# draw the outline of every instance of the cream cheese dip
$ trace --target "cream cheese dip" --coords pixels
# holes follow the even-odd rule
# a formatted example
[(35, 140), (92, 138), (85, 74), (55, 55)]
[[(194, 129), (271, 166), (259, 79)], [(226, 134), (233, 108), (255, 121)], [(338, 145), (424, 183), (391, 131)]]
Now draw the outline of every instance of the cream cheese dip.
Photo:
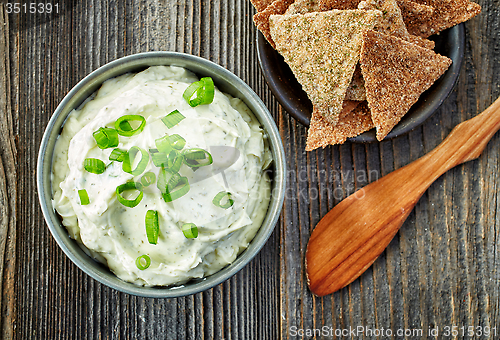
[[(238, 254), (246, 248), (257, 232), (266, 214), (270, 197), (270, 182), (265, 170), (272, 161), (265, 134), (256, 118), (242, 101), (224, 94), (215, 89), (213, 103), (191, 107), (182, 95), (191, 83), (198, 81), (195, 75), (183, 68), (156, 66), (136, 74), (128, 74), (106, 81), (95, 95), (81, 107), (70, 114), (56, 143), (52, 168), (53, 203), (71, 237), (77, 240), (90, 255), (107, 265), (117, 276), (126, 281), (145, 286), (181, 284), (193, 278), (200, 278), (214, 273), (235, 260)], [(178, 198), (167, 202), (156, 183), (146, 186), (138, 186), (143, 196), (136, 207), (127, 207), (117, 199), (117, 188), (129, 182), (140, 183), (144, 173), (153, 172), (157, 182), (163, 167), (153, 164), (152, 154), (160, 138), (179, 134), (186, 141), (183, 150), (206, 150), (214, 161), (209, 165), (197, 168), (189, 166), (189, 161), (183, 162), (177, 174), (189, 183), (189, 191)], [(145, 119), (144, 130), (131, 136), (119, 136), (118, 146), (100, 149), (93, 134), (101, 128), (113, 128), (116, 121), (127, 115), (139, 115)], [(129, 150), (133, 148), (146, 150), (148, 163), (140, 174), (125, 173), (123, 162), (108, 160), (114, 149)], [(159, 230), (156, 244), (149, 243), (145, 225), (145, 214), (150, 210), (157, 211)], [(105, 170), (98, 174), (89, 172), (84, 165), (87, 159), (98, 159), (105, 163)], [(170, 128), (161, 119), (177, 109), (184, 118)], [(182, 230), (185, 223), (197, 226), (197, 238), (188, 238)], [(230, 193), (230, 207), (214, 203), (221, 192)], [(136, 260), (145, 254), (150, 260), (150, 266), (140, 270)], [(137, 169), (141, 153), (131, 161), (131, 167)], [(85, 205), (78, 191), (85, 191), (89, 202)], [(138, 193), (124, 194), (125, 198), (133, 200)]]

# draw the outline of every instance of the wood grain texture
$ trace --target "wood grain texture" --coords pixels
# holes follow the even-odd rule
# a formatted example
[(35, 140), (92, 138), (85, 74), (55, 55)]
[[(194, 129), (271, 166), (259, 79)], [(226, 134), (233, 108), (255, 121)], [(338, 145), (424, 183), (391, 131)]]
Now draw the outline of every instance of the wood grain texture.
[(0, 295), (1, 317), (0, 336), (5, 339), (14, 337), (15, 307), (15, 272), (16, 258), (15, 254), (17, 215), (17, 204), (16, 200), (18, 195), (17, 187), (16, 150), (16, 143), (14, 137), (14, 124), (15, 116), (11, 104), (11, 83), (9, 49), (9, 28), (8, 21), (3, 4), (0, 4), (0, 282)]
[[(282, 110), (268, 89), (259, 69), (255, 46), (256, 31), (251, 20), (255, 11), (249, 0), (69, 0), (60, 2), (61, 12), (53, 15), (8, 14), (9, 33), (0, 25), (0, 59), (1, 99), (9, 91), (10, 97), (0, 109), (7, 117), (0, 126), (2, 137), (10, 141), (13, 157), (7, 159), (4, 142), (0, 146), (5, 187), (7, 191), (9, 219), (16, 226), (8, 231), (15, 232), (2, 251), (2, 326), (4, 338), (25, 339), (261, 339), (314, 338), (294, 334), (293, 329), (320, 329), (324, 326), (333, 329), (333, 335), (314, 337), (332, 339), (443, 339), (426, 334), (429, 328), (452, 326), (496, 327), (500, 335), (500, 202), (499, 198), (500, 136), (496, 134), (478, 159), (452, 169), (431, 185), (385, 251), (360, 278), (338, 292), (322, 298), (314, 297), (307, 288), (304, 267), (305, 249), (312, 229), (329, 210), (358, 188), (417, 159), (437, 146), (456, 125), (484, 110), (500, 93), (500, 0), (480, 0), (484, 12), (466, 24), (465, 61), (457, 86), (436, 114), (410, 133), (393, 140), (363, 145), (350, 143), (308, 153), (304, 152), (307, 130)], [(186, 52), (209, 59), (229, 69), (250, 85), (267, 105), (280, 130), (287, 157), (287, 189), (283, 212), (273, 235), (256, 258), (233, 278), (206, 292), (178, 299), (146, 299), (119, 293), (96, 282), (76, 267), (57, 246), (43, 220), (36, 191), (35, 172), (38, 147), (50, 116), (66, 93), (83, 77), (103, 64), (125, 55), (154, 50)], [(335, 331), (360, 326), (376, 329), (422, 329), (424, 336), (376, 336), (365, 333), (358, 336), (336, 336)], [(487, 339), (492, 337), (467, 335), (456, 339)], [(0, 221), (4, 221), (5, 205), (2, 200)]]

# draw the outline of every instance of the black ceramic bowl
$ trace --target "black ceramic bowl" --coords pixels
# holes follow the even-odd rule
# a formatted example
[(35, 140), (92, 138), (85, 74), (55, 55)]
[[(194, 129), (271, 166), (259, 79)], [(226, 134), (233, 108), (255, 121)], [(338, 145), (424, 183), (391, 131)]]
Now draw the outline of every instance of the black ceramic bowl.
[[(436, 42), (435, 51), (440, 54), (449, 57), (453, 62), (449, 69), (426, 91), (422, 95), (418, 101), (386, 137), (388, 139), (399, 136), (408, 132), (421, 124), (437, 110), (452, 90), (458, 78), (463, 59), (464, 52), (465, 36), (464, 24), (460, 24), (429, 38)], [(260, 32), (257, 36), (257, 48), (259, 63), (266, 81), (273, 94), (288, 113), (304, 125), (308, 126), (312, 111), (312, 104), (281, 55), (275, 50), (271, 46)], [(375, 131), (373, 129), (355, 137), (347, 139), (352, 142), (376, 142)]]

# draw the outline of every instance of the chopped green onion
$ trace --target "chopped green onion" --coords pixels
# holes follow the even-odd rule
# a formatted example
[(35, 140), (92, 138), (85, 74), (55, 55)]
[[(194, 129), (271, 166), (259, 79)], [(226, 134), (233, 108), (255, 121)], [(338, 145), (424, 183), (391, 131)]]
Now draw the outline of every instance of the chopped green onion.
[(182, 165), (184, 158), (180, 153), (174, 150), (168, 155), (167, 162), (167, 166), (170, 171), (175, 173), (179, 171)]
[(130, 123), (128, 122), (130, 121), (125, 120), (123, 121), (121, 121), (119, 125), (121, 129), (121, 130), (126, 131), (132, 131), (133, 129)]
[(175, 200), (183, 196), (189, 192), (190, 188), (190, 186), (187, 177), (180, 177), (175, 186), (167, 185), (166, 192), (162, 194), (163, 198), (165, 202), (170, 202)]
[(169, 129), (176, 125), (185, 118), (178, 110), (174, 110), (174, 111), (170, 113), (161, 119), (162, 121)]
[[(133, 208), (139, 204), (143, 197), (143, 193), (141, 189), (141, 185), (138, 183), (132, 182), (128, 182), (126, 183), (121, 185), (116, 188), (116, 190), (117, 200), (122, 204), (127, 207)], [(135, 190), (139, 191), (139, 192), (138, 196), (134, 199), (130, 199), (130, 200), (123, 197), (122, 195), (125, 191), (129, 191), (131, 190)]]
[[(221, 191), (216, 195), (212, 201), (214, 205), (221, 208), (226, 209), (230, 208), (234, 203), (234, 200), (231, 199), (231, 193), (229, 192)], [(227, 199), (226, 203), (222, 204), (221, 202), (225, 199)]]
[(136, 262), (135, 260), (136, 265), (139, 270), (143, 270), (147, 269), (150, 265), (151, 264), (151, 260), (149, 256), (147, 255), (142, 255), (138, 257), (137, 256)]
[(78, 190), (78, 194), (80, 199), (80, 204), (83, 205), (88, 205), (90, 202), (87, 192), (85, 189), (80, 189), (82, 190)]
[[(192, 168), (196, 168), (209, 165), (213, 163), (213, 160), (211, 154), (207, 151), (200, 148), (194, 148), (183, 151), (183, 154), (186, 165), (190, 166)], [(201, 160), (205, 160), (206, 158), (206, 162), (200, 162)]]
[(145, 224), (147, 237), (150, 244), (157, 244), (159, 233), (159, 229), (158, 212), (154, 210), (148, 210), (145, 217)]
[(155, 144), (159, 152), (166, 153), (164, 154), (169, 154), (173, 149), (170, 143), (169, 136), (167, 135), (164, 136), (155, 140)]
[(97, 131), (93, 132), (93, 136), (95, 140), (97, 145), (100, 149), (104, 149), (118, 146), (119, 141), (118, 136), (118, 132), (114, 129), (110, 128), (106, 128), (101, 127)]
[[(200, 81), (192, 83), (193, 84), (189, 85), (183, 94), (183, 97), (191, 107), (195, 107), (199, 105), (208, 104), (212, 103), (214, 96), (214, 92), (215, 92), (213, 80), (209, 77), (203, 77)], [(195, 93), (197, 95), (194, 97)]]
[(117, 148), (110, 153), (109, 160), (114, 161), (122, 162), (123, 161), (125, 157), (127, 152), (124, 150)]
[(173, 189), (177, 184), (180, 179), (180, 175), (162, 167), (158, 175), (157, 186), (161, 193), (163, 194), (167, 192), (167, 187), (169, 186)]
[(141, 179), (141, 184), (145, 187), (149, 186), (150, 185), (155, 182), (156, 178), (156, 175), (152, 172), (148, 172), (144, 174)]
[[(118, 134), (120, 135), (129, 137), (142, 132), (145, 126), (146, 122), (145, 118), (139, 115), (124, 115), (115, 121), (115, 128)], [(138, 121), (141, 123), (138, 128), (129, 130), (129, 128), (132, 128), (130, 121)]]
[(93, 158), (86, 158), (84, 161), (84, 166), (85, 170), (91, 173), (97, 174), (101, 174), (106, 170), (106, 166), (104, 162), (99, 159)]
[[(126, 154), (123, 160), (122, 167), (123, 171), (132, 174), (133, 176), (137, 176), (141, 174), (146, 168), (149, 161), (149, 154), (144, 150), (136, 146), (132, 146)], [(141, 158), (139, 162), (134, 170), (132, 170), (132, 164), (137, 152), (141, 152)]]
[(168, 158), (167, 154), (162, 152), (156, 152), (151, 154), (153, 164), (158, 167), (159, 167), (163, 166), (167, 164)]
[(172, 148), (178, 150), (182, 150), (184, 147), (186, 143), (186, 140), (181, 136), (177, 134), (174, 134), (168, 137), (169, 141)]
[(184, 223), (182, 227), (182, 231), (185, 237), (189, 239), (192, 238), (197, 238), (198, 234), (198, 230), (197, 226), (193, 223)]
[(175, 200), (181, 197), (187, 193), (190, 189), (189, 183), (187, 178), (179, 175), (179, 173), (170, 171), (169, 169), (162, 168), (159, 173), (157, 182), (157, 186), (160, 191), (165, 202), (170, 202)]

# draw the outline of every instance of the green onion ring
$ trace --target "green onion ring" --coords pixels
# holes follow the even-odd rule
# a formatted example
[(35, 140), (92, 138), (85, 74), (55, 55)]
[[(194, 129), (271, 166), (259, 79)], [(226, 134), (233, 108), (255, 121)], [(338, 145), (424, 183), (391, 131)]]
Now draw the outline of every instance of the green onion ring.
[(128, 122), (130, 121), (125, 120), (120, 123), (120, 128), (124, 131), (132, 131), (133, 129), (130, 123)]
[[(142, 187), (139, 183), (131, 182), (126, 182), (126, 183), (119, 186), (116, 189), (117, 200), (123, 205), (127, 207), (133, 208), (139, 204), (143, 197)], [(129, 190), (134, 190), (134, 189), (139, 191), (139, 194), (135, 199), (131, 200), (127, 199), (122, 196), (122, 193)]]
[[(115, 128), (118, 134), (124, 136), (129, 137), (139, 133), (143, 131), (144, 127), (145, 127), (146, 121), (144, 117), (140, 115), (124, 115), (116, 120), (115, 123)], [(127, 122), (131, 129), (130, 121), (140, 121), (140, 124), (138, 128), (130, 130), (128, 130), (129, 127), (127, 126), (125, 122)]]
[(106, 170), (106, 166), (104, 162), (99, 159), (93, 158), (86, 158), (84, 161), (84, 169), (89, 172), (92, 173), (97, 174), (101, 174)]
[(183, 155), (174, 150), (169, 155), (167, 159), (167, 166), (170, 171), (175, 173), (179, 171), (182, 165), (184, 159)]
[[(182, 153), (185, 159), (185, 163), (192, 168), (196, 168), (209, 165), (213, 163), (213, 159), (210, 153), (207, 151), (200, 148), (194, 148), (186, 150)], [(207, 161), (205, 162), (199, 162), (199, 160), (204, 160), (202, 159), (207, 159)]]
[[(225, 209), (227, 209), (234, 205), (234, 200), (231, 199), (231, 193), (229, 192), (221, 191), (216, 195), (212, 201), (215, 206)], [(227, 201), (225, 204), (221, 204), (222, 200), (225, 200), (223, 199), (227, 197)]]
[(118, 133), (115, 129), (110, 128), (106, 128), (100, 127), (97, 131), (93, 132), (93, 136), (95, 140), (97, 145), (100, 149), (104, 149), (118, 146), (119, 142)]
[[(191, 107), (195, 107), (199, 105), (208, 104), (212, 103), (214, 97), (215, 89), (213, 81), (210, 77), (203, 77), (200, 81), (192, 83), (188, 86), (182, 96)], [(194, 99), (193, 97), (196, 92), (196, 96)]]
[(159, 227), (158, 212), (154, 210), (148, 210), (145, 216), (145, 225), (147, 237), (150, 244), (154, 244), (156, 245), (158, 240), (159, 234)]
[(182, 231), (185, 237), (189, 239), (193, 238), (197, 238), (198, 234), (198, 227), (193, 223), (186, 223), (182, 225)]
[(177, 173), (172, 176), (173, 178), (176, 174), (180, 178), (176, 181), (175, 185), (170, 185), (170, 183), (167, 185), (166, 192), (161, 194), (165, 202), (170, 202), (175, 200), (183, 196), (189, 192), (190, 188), (187, 177), (182, 177), (177, 174), (179, 173)]
[(176, 125), (185, 118), (178, 110), (175, 110), (173, 111), (161, 119), (161, 120), (169, 129)]
[(80, 198), (80, 204), (83, 205), (88, 205), (90, 202), (87, 191), (85, 189), (82, 189), (78, 190), (79, 200)]
[(149, 171), (151, 172), (146, 172), (141, 178), (141, 184), (145, 187), (147, 187), (153, 183), (154, 183), (156, 179), (156, 175), (153, 172)]
[[(132, 146), (126, 154), (123, 160), (122, 166), (122, 170), (133, 175), (133, 176), (137, 176), (141, 174), (146, 168), (149, 161), (149, 154), (144, 150), (136, 146)], [(141, 159), (138, 164), (136, 168), (132, 171), (132, 163), (135, 156), (137, 152), (141, 152)]]
[(177, 173), (172, 172), (168, 169), (162, 167), (158, 175), (157, 186), (157, 187), (163, 195), (165, 192), (166, 194), (168, 186), (172, 188), (176, 186), (180, 179), (180, 175)]
[(170, 143), (169, 136), (167, 135), (164, 136), (155, 140), (155, 144), (159, 152), (166, 153), (164, 154), (169, 154), (173, 149)]
[(186, 140), (181, 136), (177, 134), (174, 134), (170, 136), (169, 135), (168, 139), (172, 148), (179, 151), (183, 149), (186, 143)]
[(121, 162), (123, 161), (125, 157), (127, 152), (124, 150), (117, 148), (110, 153), (109, 160), (114, 161)]
[[(147, 269), (150, 265), (151, 264), (151, 260), (149, 256), (147, 255), (142, 255), (138, 257), (137, 258), (135, 262), (136, 265), (139, 270), (143, 270)], [(144, 261), (144, 265), (143, 263)]]
[(201, 78), (201, 80), (203, 82), (204, 90), (203, 100), (202, 104), (209, 104), (213, 102), (215, 91), (215, 87), (212, 78), (208, 77)]
[(151, 153), (151, 156), (153, 164), (158, 167), (161, 167), (166, 165), (168, 160), (168, 156), (166, 153), (160, 152), (154, 152), (156, 153)]

